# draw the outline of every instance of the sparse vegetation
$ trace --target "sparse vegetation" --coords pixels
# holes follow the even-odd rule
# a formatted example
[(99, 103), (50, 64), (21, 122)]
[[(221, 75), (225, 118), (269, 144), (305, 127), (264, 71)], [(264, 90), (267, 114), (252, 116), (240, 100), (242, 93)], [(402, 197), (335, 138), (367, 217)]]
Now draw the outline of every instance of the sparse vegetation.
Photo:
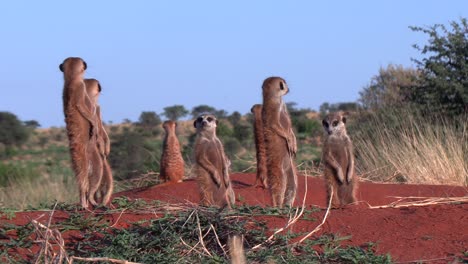
[[(249, 263), (281, 262), (296, 263), (392, 263), (388, 255), (377, 256), (370, 245), (368, 248), (352, 247), (345, 247), (340, 244), (351, 237), (341, 237), (331, 234), (326, 234), (316, 239), (310, 239), (301, 244), (289, 244), (290, 240), (300, 235), (292, 232), (277, 235), (273, 241), (255, 250), (251, 249), (256, 245), (264, 243), (267, 239), (268, 226), (262, 217), (281, 217), (288, 213), (274, 208), (268, 208), (243, 206), (230, 211), (220, 212), (215, 208), (160, 204), (159, 202), (149, 203), (140, 200), (134, 201), (121, 197), (115, 203), (119, 208), (98, 214), (90, 215), (74, 212), (74, 208), (64, 204), (54, 207), (69, 210), (67, 218), (49, 227), (62, 233), (79, 231), (82, 235), (81, 239), (69, 241), (65, 245), (68, 256), (92, 258), (105, 256), (109, 258), (144, 263), (229, 263), (229, 249), (226, 245), (230, 236), (237, 235), (243, 237), (245, 254)], [(14, 230), (19, 234), (17, 238), (4, 242), (0, 242), (0, 248), (12, 247), (28, 249), (32, 246), (32, 235), (35, 231), (32, 223), (24, 226), (11, 226), (0, 230), (5, 233)], [(143, 212), (153, 211), (156, 215), (145, 220), (137, 221), (127, 228), (112, 227), (105, 217), (130, 211)], [(15, 252), (1, 251), (0, 260), (8, 262), (23, 262)], [(314, 246), (324, 248), (323, 252), (314, 251)], [(40, 260), (45, 260), (46, 256), (41, 256)]]

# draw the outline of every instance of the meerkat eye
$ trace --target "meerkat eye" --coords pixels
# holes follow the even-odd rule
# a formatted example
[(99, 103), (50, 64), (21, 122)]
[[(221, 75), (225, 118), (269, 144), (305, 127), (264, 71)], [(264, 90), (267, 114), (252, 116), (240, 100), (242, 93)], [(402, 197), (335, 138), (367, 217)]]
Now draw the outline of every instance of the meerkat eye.
[(212, 117), (208, 117), (207, 120), (208, 122), (212, 122), (213, 120), (213, 118)]
[(102, 90), (102, 88), (99, 82), (98, 85), (98, 92), (100, 93)]
[(335, 122), (334, 120), (332, 124), (335, 128), (338, 124), (338, 121), (335, 120)]

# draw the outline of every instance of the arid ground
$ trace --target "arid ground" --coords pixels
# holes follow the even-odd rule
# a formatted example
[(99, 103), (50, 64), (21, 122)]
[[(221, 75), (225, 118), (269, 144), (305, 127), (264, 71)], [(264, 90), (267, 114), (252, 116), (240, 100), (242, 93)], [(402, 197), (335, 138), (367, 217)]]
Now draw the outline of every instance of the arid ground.
[[(312, 238), (328, 233), (351, 237), (343, 244), (364, 247), (370, 242), (375, 244), (374, 249), (377, 254), (390, 254), (394, 262), (426, 261), (432, 263), (447, 263), (456, 258), (461, 259), (465, 258), (468, 250), (468, 203), (460, 202), (418, 206), (393, 207), (387, 206), (403, 197), (418, 197), (411, 199), (405, 199), (400, 202), (423, 200), (429, 197), (463, 197), (468, 195), (467, 187), (394, 184), (382, 184), (361, 182), (358, 193), (359, 204), (340, 209), (331, 209), (324, 225)], [(146, 187), (114, 194), (114, 197), (125, 196), (131, 199), (158, 200), (173, 203), (197, 203), (199, 199), (196, 183), (193, 179), (176, 184)], [(316, 206), (322, 210), (315, 210), (310, 216), (318, 221), (299, 220), (288, 229), (303, 234), (311, 231), (323, 220), (327, 207), (324, 184), (319, 177), (299, 177), (300, 185), (295, 205), (303, 205), (306, 185), (308, 190), (305, 199), (306, 207)], [(251, 186), (255, 181), (255, 174), (235, 174), (231, 175), (238, 204), (270, 206), (269, 191)], [(13, 218), (2, 215), (0, 219), (0, 228), (8, 224), (25, 225), (35, 218), (46, 226), (50, 212), (34, 212), (17, 212)], [(139, 213), (121, 212), (105, 216), (113, 227), (126, 228), (134, 222), (158, 216), (151, 213)], [(290, 216), (269, 216), (264, 219), (272, 233), (286, 224)], [(82, 229), (63, 232), (63, 238), (69, 243), (84, 236)], [(57, 223), (69, 217), (69, 212), (57, 210), (53, 214), (52, 223)], [(17, 234), (8, 232), (0, 237), (4, 241)], [(9, 251), (23, 252), (25, 256), (32, 254), (30, 250), (9, 249)], [(32, 247), (32, 251), (37, 250), (38, 246)], [(377, 208), (382, 205), (386, 208)]]

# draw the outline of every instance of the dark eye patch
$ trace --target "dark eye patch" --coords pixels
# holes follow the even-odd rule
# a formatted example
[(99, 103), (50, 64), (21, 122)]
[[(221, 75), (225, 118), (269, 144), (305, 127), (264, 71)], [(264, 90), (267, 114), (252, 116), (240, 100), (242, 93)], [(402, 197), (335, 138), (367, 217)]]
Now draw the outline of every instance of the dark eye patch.
[(203, 118), (202, 117), (198, 117), (197, 120), (197, 122), (202, 122), (203, 120)]
[(335, 120), (335, 122), (334, 120), (332, 124), (335, 128), (338, 124), (338, 121)]
[(100, 93), (102, 90), (102, 88), (99, 82), (98, 85), (98, 92)]
[(213, 118), (212, 117), (208, 117), (207, 120), (208, 122), (212, 122), (213, 120)]
[(328, 128), (329, 126), (328, 122), (324, 120), (323, 119), (322, 124), (323, 126)]

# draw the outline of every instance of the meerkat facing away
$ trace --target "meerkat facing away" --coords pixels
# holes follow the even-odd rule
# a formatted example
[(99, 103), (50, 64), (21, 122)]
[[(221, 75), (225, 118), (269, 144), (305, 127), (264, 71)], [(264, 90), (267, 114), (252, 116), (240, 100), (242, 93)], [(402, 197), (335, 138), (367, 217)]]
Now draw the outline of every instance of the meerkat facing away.
[(85, 79), (86, 89), (89, 96), (96, 109), (95, 117), (98, 129), (98, 133), (93, 152), (98, 151), (99, 155), (94, 154), (91, 158), (91, 163), (101, 164), (101, 178), (99, 175), (98, 168), (93, 168), (92, 176), (90, 178), (90, 188), (89, 195), (104, 205), (108, 204), (113, 191), (113, 180), (112, 171), (108, 161), (108, 157), (110, 153), (110, 140), (102, 121), (101, 109), (98, 101), (102, 88), (98, 80), (94, 79)]
[[(325, 138), (322, 153), (322, 161), (324, 165), (324, 174), (327, 191), (327, 201), (332, 198), (332, 206), (337, 207), (356, 202), (355, 194), (356, 192), (358, 180), (354, 172), (354, 159), (352, 142), (347, 133), (345, 125), (346, 121), (346, 117), (341, 113), (330, 113), (324, 118), (322, 122), (325, 133)], [(333, 198), (331, 195), (333, 189)]]
[(264, 135), (263, 127), (262, 112), (262, 104), (256, 104), (250, 109), (253, 115), (254, 125), (254, 140), (256, 148), (257, 169), (256, 174), (256, 180), (255, 187), (261, 187), (266, 188), (268, 187), (267, 180), (267, 163), (266, 158), (267, 160)]
[(88, 173), (90, 167), (88, 151), (89, 142), (92, 136), (97, 134), (96, 121), (94, 117), (95, 110), (87, 94), (83, 77), (85, 71), (87, 67), (86, 62), (80, 58), (74, 57), (69, 57), (63, 61), (58, 68), (64, 73), (63, 103), (67, 134), (69, 141), (69, 145), (71, 158), (72, 168), (75, 174), (79, 188), (80, 203), (83, 208), (88, 208), (88, 198), (87, 196), (89, 188)]
[(170, 120), (163, 122), (163, 127), (165, 131), (165, 135), (164, 139), (160, 165), (160, 176), (164, 181), (176, 183), (181, 182), (184, 175), (184, 161), (182, 157), (179, 141), (177, 137), (176, 132), (177, 122)]
[(273, 206), (283, 207), (285, 205), (292, 206), (296, 196), (297, 184), (297, 176), (294, 159), (297, 150), (296, 139), (288, 112), (286, 106), (282, 100), (282, 96), (288, 93), (289, 89), (284, 79), (277, 77), (270, 77), (264, 80), (262, 87), (263, 97), (263, 103), (262, 116), (264, 131), (266, 154), (267, 155), (268, 183), (272, 198)]
[(226, 156), (221, 142), (216, 135), (217, 120), (215, 116), (211, 114), (201, 114), (194, 122), (194, 126), (197, 134), (194, 146), (195, 165), (194, 169), (197, 179), (200, 194), (200, 198), (202, 205), (209, 206), (215, 205), (221, 207), (228, 206), (229, 208), (236, 202), (229, 175), (229, 169), (230, 161)]

